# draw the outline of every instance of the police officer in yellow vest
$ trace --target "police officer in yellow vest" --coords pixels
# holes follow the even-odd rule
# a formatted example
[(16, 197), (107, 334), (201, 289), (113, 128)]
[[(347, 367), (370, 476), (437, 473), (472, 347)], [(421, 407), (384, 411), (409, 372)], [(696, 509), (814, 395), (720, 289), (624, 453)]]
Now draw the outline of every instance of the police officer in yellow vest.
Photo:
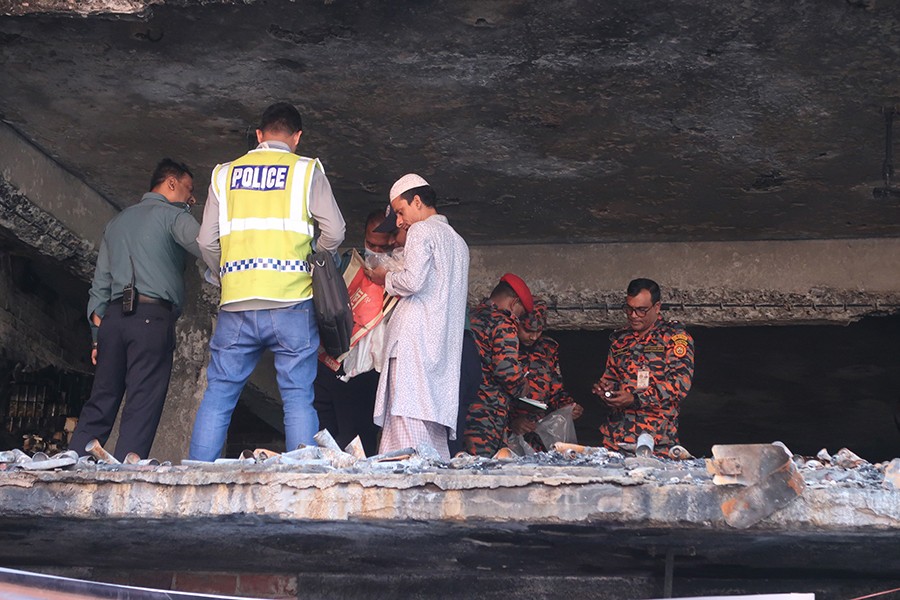
[(210, 345), (207, 388), (195, 420), (190, 449), (191, 460), (213, 461), (221, 455), (231, 417), (243, 388), (264, 349), (270, 349), (274, 354), (278, 385), (283, 400), (286, 447), (291, 450), (302, 444), (311, 444), (319, 425), (313, 405), (313, 382), (315, 378), (319, 338), (314, 315), (310, 270), (306, 259), (312, 248), (315, 221), (321, 229), (316, 248), (335, 252), (344, 240), (345, 224), (319, 160), (294, 155), (302, 130), (301, 116), (292, 104), (278, 103), (266, 108), (256, 133), (259, 145), (242, 157), (214, 168), (198, 241), (202, 256), (221, 286), (220, 311)]

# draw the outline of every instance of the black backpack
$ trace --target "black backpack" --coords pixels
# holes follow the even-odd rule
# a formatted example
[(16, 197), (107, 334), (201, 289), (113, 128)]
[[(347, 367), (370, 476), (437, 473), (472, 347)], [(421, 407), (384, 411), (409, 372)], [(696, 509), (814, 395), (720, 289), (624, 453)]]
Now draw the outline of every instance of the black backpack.
[(321, 251), (309, 255), (308, 260), (311, 268), (314, 305), (319, 332), (321, 345), (330, 356), (338, 357), (350, 350), (350, 342), (353, 329), (353, 317), (346, 285), (335, 263), (333, 255), (327, 251)]

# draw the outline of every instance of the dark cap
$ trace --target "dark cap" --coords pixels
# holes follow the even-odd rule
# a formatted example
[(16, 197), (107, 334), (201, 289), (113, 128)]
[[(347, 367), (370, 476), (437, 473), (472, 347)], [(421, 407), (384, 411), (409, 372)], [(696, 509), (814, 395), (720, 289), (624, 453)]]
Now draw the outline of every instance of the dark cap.
[(373, 229), (373, 232), (382, 233), (391, 233), (397, 230), (397, 216), (390, 204), (388, 204), (385, 213), (385, 218), (383, 222)]
[(524, 281), (516, 275), (511, 273), (507, 273), (501, 277), (500, 281), (509, 285), (515, 292), (527, 312), (531, 312), (534, 308), (534, 301), (530, 290)]

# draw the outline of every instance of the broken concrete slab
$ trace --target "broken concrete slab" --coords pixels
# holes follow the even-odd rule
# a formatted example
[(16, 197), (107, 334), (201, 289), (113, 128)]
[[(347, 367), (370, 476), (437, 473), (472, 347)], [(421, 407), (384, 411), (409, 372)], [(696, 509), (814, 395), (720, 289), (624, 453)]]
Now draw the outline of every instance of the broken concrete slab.
[(803, 479), (792, 462), (788, 461), (775, 471), (767, 475), (763, 480), (742, 490), (721, 504), (721, 508), (727, 523), (733, 527), (740, 528), (747, 528), (786, 506), (790, 502), (795, 500), (802, 494), (805, 487)]
[(769, 474), (784, 465), (786, 459), (790, 460), (791, 454), (781, 446), (774, 444), (736, 444), (734, 445), (717, 445), (712, 447), (713, 459), (707, 459), (707, 468), (710, 474), (714, 476), (713, 480), (716, 485), (752, 485), (761, 481)]
[[(720, 505), (735, 498), (735, 490), (714, 485), (695, 460), (675, 463), (678, 467), (628, 469), (619, 459), (605, 464), (573, 463), (569, 466), (504, 463), (484, 459), (464, 469), (394, 463), (394, 470), (335, 469), (321, 466), (205, 463), (201, 466), (161, 466), (139, 471), (126, 470), (126, 465), (96, 465), (93, 471), (0, 472), (0, 517), (23, 513), (71, 518), (100, 517), (185, 518), (253, 514), (289, 519), (338, 520), (479, 520), (514, 523), (551, 523), (664, 524), (675, 527), (730, 527)], [(809, 489), (796, 500), (756, 522), (755, 526), (775, 529), (799, 527), (834, 528), (857, 527), (900, 528), (900, 503), (896, 491), (878, 485)]]
[(801, 495), (805, 488), (805, 483), (796, 466), (789, 451), (782, 443), (773, 444), (717, 445), (712, 448), (714, 458), (706, 462), (709, 472), (714, 475), (713, 484), (719, 486), (746, 486), (721, 504), (721, 509), (727, 523), (736, 528), (747, 528), (786, 506)]
[[(797, 563), (812, 563), (832, 575), (826, 565), (872, 574), (870, 563), (891, 574), (897, 559), (873, 561), (873, 555), (899, 556), (900, 491), (884, 488), (881, 480), (841, 480), (828, 487), (809, 488), (801, 497), (746, 529), (734, 529), (724, 518), (719, 505), (747, 487), (714, 486), (702, 460), (659, 461), (659, 466), (626, 466), (623, 457), (578, 454), (576, 458), (540, 453), (526, 460), (499, 461), (478, 457), (455, 469), (413, 457), (389, 463), (361, 461), (349, 468), (273, 463), (287, 455), (272, 457), (261, 463), (237, 460), (132, 471), (140, 466), (92, 464), (93, 470), (0, 473), (0, 555), (6, 564), (38, 566), (51, 559), (55, 565), (152, 565), (157, 569), (265, 569), (277, 564), (308, 573), (340, 573), (344, 580), (352, 576), (364, 592), (372, 591), (365, 574), (452, 574), (456, 580), (484, 570), (490, 578), (503, 573), (515, 578), (537, 573), (561, 578), (559, 583), (590, 573), (648, 572), (661, 573), (661, 557), (688, 552), (674, 571), (684, 578), (688, 568), (707, 570), (716, 564), (752, 568), (771, 564), (772, 556), (780, 556), (777, 567), (788, 572)], [(837, 477), (877, 469), (871, 465), (854, 469), (827, 467), (806, 473), (832, 473)], [(838, 556), (846, 548), (856, 560), (852, 568)], [(859, 548), (865, 548), (867, 559), (860, 559)]]

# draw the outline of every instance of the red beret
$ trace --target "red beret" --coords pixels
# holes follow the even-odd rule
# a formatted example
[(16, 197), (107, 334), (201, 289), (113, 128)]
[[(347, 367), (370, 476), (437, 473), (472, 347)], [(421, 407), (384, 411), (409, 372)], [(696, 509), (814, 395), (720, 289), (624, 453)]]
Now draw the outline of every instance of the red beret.
[(510, 273), (506, 273), (501, 277), (500, 281), (509, 285), (515, 292), (527, 312), (531, 312), (535, 306), (531, 292), (526, 284), (521, 278), (514, 274)]

